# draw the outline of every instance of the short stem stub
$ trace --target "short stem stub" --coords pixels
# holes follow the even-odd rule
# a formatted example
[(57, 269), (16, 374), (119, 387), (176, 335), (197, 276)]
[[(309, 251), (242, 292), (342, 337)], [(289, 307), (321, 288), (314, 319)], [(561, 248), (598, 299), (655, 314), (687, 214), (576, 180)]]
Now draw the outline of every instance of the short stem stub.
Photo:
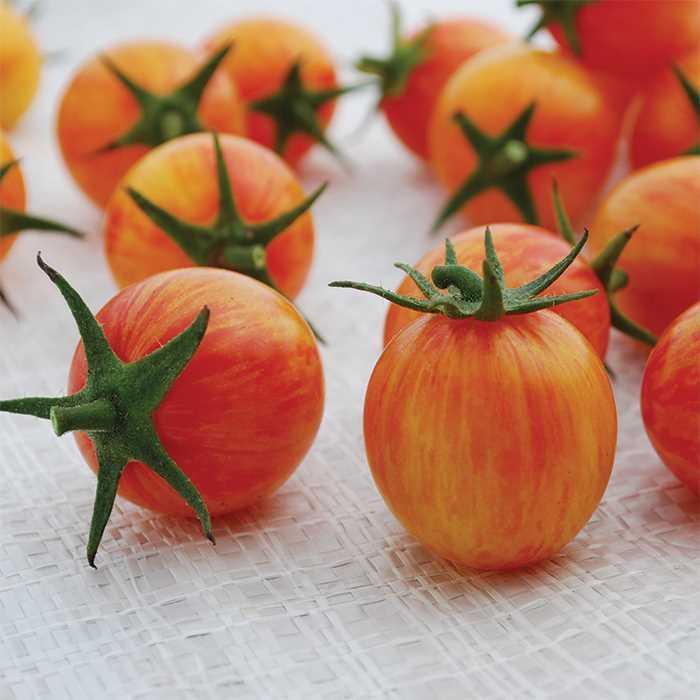
[(163, 139), (167, 141), (178, 137), (184, 134), (186, 130), (186, 121), (183, 115), (178, 111), (173, 109), (165, 112), (162, 116), (160, 122), (160, 127)]
[(266, 268), (266, 254), (265, 247), (261, 245), (240, 246), (236, 245), (230, 245), (224, 249), (221, 255), (222, 263), (226, 267), (245, 274), (252, 274), (257, 273)]
[(89, 432), (96, 431), (106, 431), (113, 430), (117, 421), (117, 412), (112, 402), (103, 398), (81, 405), (70, 407), (55, 406), (51, 408), (50, 418), (54, 432), (58, 436), (76, 430)]
[(513, 139), (506, 142), (494, 157), (489, 164), (488, 170), (492, 177), (497, 178), (504, 177), (511, 174), (527, 161), (529, 152), (528, 145), (521, 140)]

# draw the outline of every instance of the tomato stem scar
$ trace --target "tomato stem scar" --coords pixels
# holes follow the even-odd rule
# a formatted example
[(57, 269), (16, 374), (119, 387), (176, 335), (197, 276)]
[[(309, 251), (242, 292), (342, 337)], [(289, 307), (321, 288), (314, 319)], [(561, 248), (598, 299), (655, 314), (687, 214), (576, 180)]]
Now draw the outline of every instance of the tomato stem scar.
[(80, 296), (58, 272), (46, 264), (39, 254), (37, 263), (59, 290), (67, 303), (79, 330), (88, 367), (86, 385), (75, 394), (61, 397), (33, 397), (0, 401), (0, 411), (33, 416), (50, 420), (57, 435), (76, 430), (86, 431), (92, 442), (98, 459), (97, 488), (87, 547), (87, 561), (94, 568), (94, 560), (113, 506), (120, 477), (129, 461), (141, 461), (165, 480), (192, 508), (200, 521), (205, 536), (213, 542), (209, 512), (197, 488), (170, 457), (158, 437), (152, 416), (174, 382), (188, 364), (202, 341), (208, 325), (209, 311), (205, 306), (188, 328), (150, 354), (134, 362), (124, 363), (117, 357), (107, 341), (101, 326)]

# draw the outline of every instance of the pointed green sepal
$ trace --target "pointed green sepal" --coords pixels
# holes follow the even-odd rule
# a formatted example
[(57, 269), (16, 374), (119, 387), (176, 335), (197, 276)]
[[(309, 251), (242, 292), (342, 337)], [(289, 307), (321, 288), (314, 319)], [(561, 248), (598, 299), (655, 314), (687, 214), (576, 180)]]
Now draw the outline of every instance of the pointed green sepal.
[(525, 37), (528, 42), (543, 28), (553, 24), (559, 24), (571, 49), (575, 55), (580, 56), (581, 48), (576, 25), (576, 18), (579, 10), (584, 6), (597, 0), (515, 0), (518, 8), (531, 5), (539, 5), (542, 13), (533, 26), (528, 32)]
[(200, 521), (205, 535), (213, 542), (210, 517), (205, 503), (196, 487), (165, 451), (153, 424), (153, 413), (198, 349), (206, 331), (209, 315), (206, 306), (188, 328), (146, 357), (131, 363), (124, 363), (114, 354), (100, 325), (78, 294), (61, 274), (46, 264), (39, 255), (38, 264), (60, 291), (67, 303), (79, 330), (88, 366), (86, 383), (83, 389), (73, 395), (62, 397), (39, 397), (0, 401), (0, 411), (34, 416), (50, 420), (57, 436), (72, 431), (86, 432), (94, 446), (98, 462), (97, 489), (87, 548), (87, 560), (92, 566), (115, 500), (120, 476), (129, 461), (140, 461), (159, 475), (191, 506)]
[(344, 163), (344, 156), (328, 138), (317, 114), (318, 109), (328, 102), (348, 93), (365, 87), (371, 83), (365, 83), (322, 90), (314, 90), (306, 88), (301, 77), (301, 61), (294, 61), (278, 91), (251, 103), (250, 109), (266, 115), (275, 121), (276, 131), (274, 150), (282, 156), (291, 136), (298, 133), (304, 134), (318, 143)]
[(218, 50), (186, 81), (167, 94), (161, 94), (150, 91), (135, 81), (126, 73), (108, 56), (103, 54), (101, 58), (102, 63), (136, 100), (140, 109), (139, 119), (126, 131), (96, 150), (96, 153), (108, 152), (125, 146), (138, 144), (154, 147), (174, 138), (187, 134), (201, 132), (206, 130), (200, 121), (198, 111), (205, 90), (218, 67), (231, 49), (231, 43)]
[[(333, 281), (329, 286), (355, 289), (372, 293), (400, 306), (424, 313), (441, 313), (450, 318), (459, 319), (472, 317), (482, 321), (495, 321), (506, 315), (527, 313), (586, 298), (594, 294), (598, 290), (586, 290), (564, 295), (536, 296), (555, 282), (571, 264), (587, 241), (587, 233), (568, 255), (543, 275), (528, 284), (513, 288), (507, 288), (502, 267), (493, 244), (491, 232), (486, 227), (485, 236), (485, 257), (483, 265), (483, 278), (473, 271), (458, 264), (451, 242), (446, 241), (445, 263), (435, 267), (431, 272), (432, 283), (415, 269), (402, 263), (395, 264), (412, 278), (423, 295), (423, 299), (399, 294), (381, 287), (353, 281)], [(437, 289), (442, 289), (446, 292), (442, 295)]]
[(431, 229), (433, 233), (472, 199), (479, 194), (491, 188), (499, 189), (517, 208), (525, 222), (538, 225), (539, 219), (527, 179), (530, 171), (545, 164), (569, 160), (577, 155), (575, 151), (564, 148), (544, 148), (531, 145), (527, 140), (527, 132), (537, 106), (533, 101), (524, 108), (501, 134), (494, 136), (485, 133), (463, 112), (456, 112), (453, 118), (466, 140), (475, 152), (478, 160), (476, 167), (459, 187), (453, 192), (439, 213)]
[[(674, 65), (673, 70), (687, 97), (699, 122), (700, 120), (700, 92), (678, 65)], [(700, 155), (700, 139), (695, 144), (686, 150), (682, 155)]]
[[(625, 334), (651, 346), (656, 344), (657, 338), (649, 331), (625, 316), (616, 303), (614, 297), (617, 292), (627, 286), (630, 278), (625, 271), (617, 266), (619, 258), (639, 226), (635, 225), (623, 231), (612, 238), (598, 256), (590, 262), (590, 266), (600, 281), (605, 290), (611, 317), (611, 325)], [(553, 181), (552, 190), (553, 205), (560, 235), (575, 248), (581, 249), (581, 243), (587, 235), (587, 230), (582, 238), (577, 244), (575, 234), (563, 202), (559, 194), (556, 181)]]

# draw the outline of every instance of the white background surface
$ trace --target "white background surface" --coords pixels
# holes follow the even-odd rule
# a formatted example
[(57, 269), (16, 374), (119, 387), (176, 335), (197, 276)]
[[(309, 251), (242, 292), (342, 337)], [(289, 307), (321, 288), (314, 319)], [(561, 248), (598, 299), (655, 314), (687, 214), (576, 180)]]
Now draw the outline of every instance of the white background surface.
[[(364, 386), (379, 352), (384, 302), (324, 285), (337, 277), (396, 284), (395, 258), (412, 262), (434, 243), (425, 233), (443, 196), (426, 171), (404, 152), (379, 119), (361, 141), (346, 138), (368, 107), (368, 95), (345, 100), (332, 131), (356, 164), (353, 174), (344, 173), (320, 150), (307, 160), (301, 177), (308, 188), (328, 178), (333, 185), (314, 208), (319, 243), (312, 277), (299, 302), (331, 342), (324, 356), (327, 379), (327, 413), (319, 438), (305, 463), (277, 495), (253, 509), (216, 521), (216, 549), (203, 540), (195, 522), (164, 518), (118, 500), (100, 552), (98, 572), (88, 568), (83, 557), (95, 482), (69, 437), (54, 439), (48, 423), (25, 417), (0, 416), (0, 698), (274, 698), (501, 698), (524, 697), (610, 698), (692, 698), (700, 691), (698, 505), (660, 463), (647, 442), (638, 414), (638, 389), (643, 359), (633, 347), (616, 337), (608, 362), (619, 372), (616, 386), (621, 426), (618, 460), (603, 503), (579, 537), (551, 562), (508, 575), (461, 572), (425, 551), (388, 513), (369, 476), (360, 434)], [(302, 20), (322, 35), (346, 67), (361, 50), (385, 48), (387, 19), (383, 2), (158, 0), (46, 0), (35, 27), (44, 51), (65, 51), (63, 58), (46, 66), (36, 103), (10, 138), (22, 161), (33, 211), (62, 218), (91, 233), (88, 242), (25, 234), (0, 269), (4, 286), (24, 317), (20, 324), (0, 309), (0, 396), (61, 393), (77, 335), (63, 301), (32, 261), (38, 249), (75, 284), (95, 310), (115, 292), (101, 252), (100, 213), (83, 198), (63, 169), (54, 140), (54, 109), (68, 75), (85, 57), (119, 39), (164, 36), (195, 45), (221, 22), (255, 7)], [(471, 11), (500, 21), (522, 35), (533, 15), (511, 11), (511, 0), (406, 2), (408, 24), (449, 11)]]

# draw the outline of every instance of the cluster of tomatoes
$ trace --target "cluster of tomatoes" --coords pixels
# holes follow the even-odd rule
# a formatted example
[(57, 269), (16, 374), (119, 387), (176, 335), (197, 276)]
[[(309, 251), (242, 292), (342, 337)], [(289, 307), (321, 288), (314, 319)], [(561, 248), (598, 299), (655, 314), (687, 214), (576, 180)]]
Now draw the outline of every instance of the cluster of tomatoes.
[[(580, 0), (545, 3), (537, 30), (546, 26), (560, 46), (555, 51), (537, 49), (482, 21), (466, 18), (433, 21), (412, 34), (402, 33), (398, 8), (392, 5), (392, 44), (388, 56), (365, 56), (356, 63), (379, 90), (378, 105), (398, 138), (419, 158), (427, 161), (450, 194), (435, 219), (434, 229), (461, 212), (476, 226), (429, 252), (415, 267), (399, 264), (407, 276), (395, 292), (358, 281), (332, 283), (377, 294), (392, 302), (384, 328), (385, 348), (367, 388), (364, 424), (367, 456), (378, 487), (393, 512), (418, 539), (454, 562), (485, 569), (512, 569), (554, 555), (583, 527), (602, 498), (613, 465), (617, 431), (614, 399), (604, 361), (612, 326), (652, 346), (643, 381), (642, 412), (649, 435), (664, 463), (695, 492), (700, 492), (700, 220), (700, 95), (700, 20), (694, 0)], [(69, 304), (82, 338), (72, 362), (67, 397), (0, 400), (0, 410), (50, 418), (57, 435), (71, 430), (98, 480), (87, 558), (92, 565), (117, 493), (157, 512), (197, 515), (211, 539), (211, 517), (243, 507), (281, 486), (312, 446), (323, 413), (324, 379), (314, 331), (291, 302), (303, 286), (311, 264), (315, 233), (310, 208), (325, 186), (306, 196), (293, 170), (315, 143), (340, 156), (327, 131), (337, 99), (361, 86), (339, 86), (331, 55), (313, 34), (289, 22), (253, 17), (219, 29), (195, 51), (162, 41), (139, 41), (108, 48), (79, 68), (65, 89), (58, 111), (57, 137), (68, 171), (87, 196), (104, 210), (104, 251), (120, 292), (94, 317), (61, 273), (38, 261)], [(27, 107), (37, 86), (40, 58), (24, 18), (0, 4), (0, 124), (9, 130)], [(0, 259), (23, 227), (80, 235), (73, 227), (26, 213), (22, 175), (4, 136), (0, 140)], [(577, 241), (569, 217), (579, 223), (601, 190), (621, 141), (628, 142), (632, 172), (600, 202), (587, 233)]]

